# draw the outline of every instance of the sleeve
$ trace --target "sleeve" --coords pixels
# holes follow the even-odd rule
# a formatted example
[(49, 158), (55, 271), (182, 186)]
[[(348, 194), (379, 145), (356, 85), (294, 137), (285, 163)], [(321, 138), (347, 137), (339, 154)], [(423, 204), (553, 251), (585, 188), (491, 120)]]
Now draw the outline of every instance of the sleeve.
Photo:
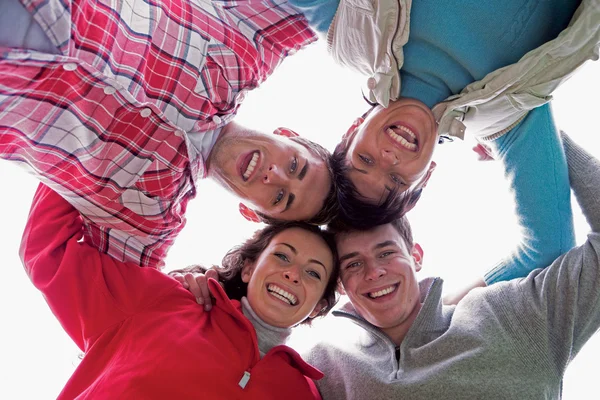
[(313, 29), (323, 35), (326, 35), (335, 15), (340, 2), (340, 0), (289, 0), (290, 4), (303, 13), (309, 24)]
[(503, 164), (506, 176), (514, 194), (516, 211), (522, 230), (522, 240), (515, 250), (485, 274), (484, 279), (488, 285), (498, 282), (526, 276), (534, 269), (546, 267), (560, 255), (572, 248), (575, 244), (567, 164), (559, 133), (555, 126), (549, 105), (544, 105), (530, 112), (524, 121), (511, 131), (492, 143), (496, 155)]
[[(517, 311), (523, 330), (536, 331), (537, 344), (549, 347), (551, 359), (563, 372), (567, 364), (579, 351), (586, 342), (600, 327), (600, 204), (597, 200), (600, 196), (600, 162), (588, 154), (565, 137), (565, 148), (569, 165), (569, 175), (575, 196), (592, 230), (584, 244), (560, 257), (548, 268), (537, 271), (518, 283), (523, 294), (520, 307)], [(536, 321), (530, 317), (533, 311), (542, 321)], [(516, 301), (515, 297), (507, 301)]]
[(83, 242), (82, 237), (83, 223), (80, 215), (65, 199), (41, 183), (34, 197), (20, 247), (20, 255), (26, 271), (34, 285), (42, 292), (49, 306), (65, 330), (76, 344), (85, 351), (104, 330), (124, 320), (159, 297), (166, 290), (178, 284), (157, 270), (119, 262)]

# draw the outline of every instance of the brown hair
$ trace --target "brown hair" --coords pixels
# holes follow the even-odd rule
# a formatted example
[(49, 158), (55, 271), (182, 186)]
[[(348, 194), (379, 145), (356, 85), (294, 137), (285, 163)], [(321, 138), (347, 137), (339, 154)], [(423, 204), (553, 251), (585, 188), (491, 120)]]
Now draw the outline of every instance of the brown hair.
[(349, 168), (346, 161), (347, 147), (345, 147), (344, 142), (339, 144), (331, 158), (331, 165), (334, 172), (334, 178), (336, 182), (338, 203), (338, 215), (330, 225), (350, 228), (361, 230), (367, 230), (376, 226), (389, 223), (401, 217), (416, 204), (422, 194), (422, 187), (410, 188), (401, 193), (396, 188), (389, 193), (385, 201), (381, 204), (373, 204), (365, 199), (358, 191), (347, 175)]
[[(330, 152), (322, 146), (305, 138), (299, 137), (290, 137), (289, 139), (304, 146), (312, 153), (324, 161), (331, 179), (331, 184), (330, 189), (324, 201), (323, 205), (316, 215), (305, 221), (310, 224), (317, 225), (323, 225), (328, 223), (334, 219), (338, 213), (338, 198), (337, 194), (336, 181), (334, 177), (334, 171), (331, 163)], [(263, 213), (256, 212), (263, 222), (270, 224), (278, 224), (284, 222), (268, 216)]]
[[(414, 244), (414, 240), (411, 227), (409, 222), (406, 216), (402, 216), (389, 222), (394, 228), (398, 233), (402, 239), (405, 243), (409, 251), (413, 248)], [(353, 228), (349, 226), (345, 225), (338, 225), (334, 226), (328, 227), (328, 231), (334, 235), (343, 234), (356, 231), (365, 231), (374, 228), (362, 229)]]
[[(230, 249), (222, 259), (222, 266), (215, 268), (223, 285), (228, 298), (238, 300), (247, 295), (247, 288), (248, 284), (242, 281), (242, 270), (246, 262), (253, 262), (257, 260), (269, 244), (273, 237), (283, 231), (293, 228), (300, 228), (318, 236), (324, 241), (332, 253), (333, 261), (333, 268), (322, 297), (328, 303), (316, 316), (325, 316), (337, 302), (336, 288), (339, 274), (339, 261), (334, 239), (332, 234), (316, 226), (304, 222), (290, 221), (267, 226), (255, 232), (253, 236), (240, 245)], [(183, 274), (187, 272), (193, 273), (198, 272), (204, 273), (209, 269), (198, 264), (184, 269), (170, 271), (169, 275), (177, 273)], [(310, 323), (310, 318), (302, 322), (303, 323)]]

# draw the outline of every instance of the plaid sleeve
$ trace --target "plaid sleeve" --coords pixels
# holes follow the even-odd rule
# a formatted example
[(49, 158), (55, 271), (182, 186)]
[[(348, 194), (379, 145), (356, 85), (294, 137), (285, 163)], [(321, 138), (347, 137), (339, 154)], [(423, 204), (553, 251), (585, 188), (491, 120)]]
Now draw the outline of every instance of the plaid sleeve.
[(127, 94), (117, 90), (83, 67), (74, 63), (22, 61), (2, 59), (0, 63), (0, 157), (26, 165), (31, 172), (64, 197), (84, 215), (87, 232), (95, 246), (119, 260), (134, 262), (143, 266), (161, 267), (167, 250), (185, 223), (184, 212), (187, 200), (194, 195), (192, 172), (184, 136), (176, 127), (161, 118), (152, 106), (138, 106), (128, 101)]

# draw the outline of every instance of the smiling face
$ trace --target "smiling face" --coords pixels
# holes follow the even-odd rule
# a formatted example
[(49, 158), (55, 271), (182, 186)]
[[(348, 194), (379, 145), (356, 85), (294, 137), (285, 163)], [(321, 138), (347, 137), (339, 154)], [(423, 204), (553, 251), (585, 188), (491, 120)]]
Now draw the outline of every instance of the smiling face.
[(332, 253), (323, 239), (315, 234), (300, 228), (289, 228), (275, 235), (256, 261), (245, 266), (242, 272), (242, 280), (248, 284), (247, 297), (252, 308), (263, 321), (271, 325), (279, 327), (291, 327), (303, 321), (308, 317), (316, 315), (328, 303), (323, 298), (324, 292), (333, 271), (334, 262)]
[(266, 134), (241, 128), (237, 125), (230, 124), (234, 128), (221, 134), (209, 157), (209, 176), (217, 180), (227, 189), (238, 195), (248, 206), (270, 217), (280, 220), (307, 220), (314, 216), (322, 207), (331, 186), (331, 179), (324, 161), (304, 146), (288, 138)]
[(387, 109), (377, 105), (366, 119), (347, 139), (349, 143), (346, 162), (349, 167), (348, 176), (362, 197), (373, 204), (381, 204), (386, 198), (388, 192), (398, 185), (400, 192), (417, 185), (424, 184), (427, 178), (434, 148), (438, 141), (436, 121), (430, 109), (420, 101), (408, 98), (402, 98), (391, 103)]
[(344, 290), (358, 313), (370, 323), (380, 328), (393, 339), (409, 328), (420, 309), (420, 292), (416, 272), (420, 270), (422, 253), (419, 245), (409, 250), (397, 230), (390, 224), (385, 224), (368, 231), (353, 231), (335, 236), (340, 259), (341, 279)]

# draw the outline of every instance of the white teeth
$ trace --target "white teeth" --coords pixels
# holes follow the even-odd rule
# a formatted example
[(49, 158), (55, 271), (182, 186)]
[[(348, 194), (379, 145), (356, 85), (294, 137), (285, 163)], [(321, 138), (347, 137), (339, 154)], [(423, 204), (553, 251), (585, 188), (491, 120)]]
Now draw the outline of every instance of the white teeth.
[(253, 155), (251, 160), (247, 167), (247, 168), (243, 175), (244, 179), (248, 179), (252, 172), (253, 172), (258, 160), (259, 156), (259, 152), (255, 152)]
[(394, 290), (395, 286), (391, 286), (387, 288), (376, 292), (367, 293), (370, 298), (377, 298), (386, 295), (390, 293)]
[(409, 129), (403, 126), (401, 126), (398, 128), (404, 132), (405, 132), (410, 135), (412, 139), (416, 140), (416, 135)]
[(292, 294), (284, 290), (273, 284), (270, 284), (267, 289), (270, 292), (277, 297), (283, 300), (288, 302), (292, 305), (295, 305), (298, 301), (296, 297)]
[[(409, 142), (401, 136), (395, 133), (392, 128), (388, 128), (387, 131), (391, 138), (404, 147), (409, 150), (414, 151), (418, 148), (417, 147), (416, 143), (411, 143)], [(416, 138), (415, 134), (406, 128), (402, 126), (398, 128), (400, 129), (408, 134), (415, 140), (416, 140)]]

